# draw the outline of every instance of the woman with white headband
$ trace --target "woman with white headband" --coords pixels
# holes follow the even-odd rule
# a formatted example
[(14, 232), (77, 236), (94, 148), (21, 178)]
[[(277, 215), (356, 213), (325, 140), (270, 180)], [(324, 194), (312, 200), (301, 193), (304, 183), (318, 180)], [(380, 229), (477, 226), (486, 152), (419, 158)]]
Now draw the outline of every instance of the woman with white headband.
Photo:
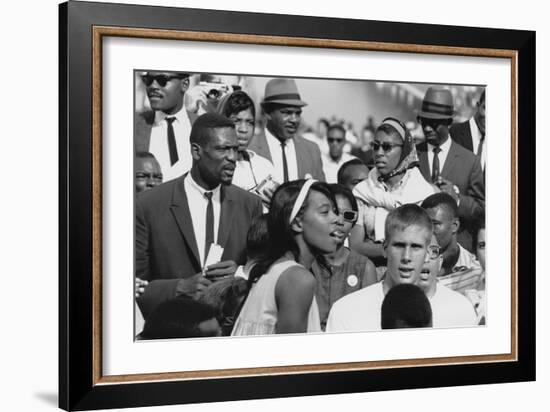
[(341, 237), (340, 229), (341, 219), (337, 212), (335, 199), (327, 184), (309, 180), (298, 180), (282, 184), (273, 195), (268, 216), (268, 227), (270, 246), (257, 261), (250, 273), (249, 282), (251, 286), (249, 294), (235, 323), (232, 335), (257, 335), (291, 333), (321, 332), (318, 308), (315, 299), (316, 280), (309, 270), (316, 255), (334, 252)]
[(375, 167), (369, 173), (368, 178), (356, 185), (353, 192), (360, 204), (361, 213), (360, 220), (351, 232), (350, 239), (351, 248), (375, 260), (375, 263), (380, 264), (380, 259), (383, 255), (382, 241), (384, 240), (384, 224), (387, 216), (390, 211), (404, 204), (411, 203), (419, 204), (428, 196), (440, 190), (424, 179), (418, 167), (418, 158), (414, 140), (410, 133), (402, 122), (394, 118), (387, 117), (376, 130), (374, 141), (371, 143)]

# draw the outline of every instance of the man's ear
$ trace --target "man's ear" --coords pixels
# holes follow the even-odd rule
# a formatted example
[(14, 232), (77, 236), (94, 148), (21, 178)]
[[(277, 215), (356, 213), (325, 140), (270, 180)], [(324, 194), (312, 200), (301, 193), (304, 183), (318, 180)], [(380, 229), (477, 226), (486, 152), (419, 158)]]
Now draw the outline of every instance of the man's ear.
[(189, 87), (189, 77), (188, 77), (181, 79), (181, 91), (183, 95), (188, 89)]
[(197, 143), (191, 143), (191, 152), (193, 160), (197, 160), (196, 161), (200, 160), (202, 152), (202, 147)]
[(293, 232), (298, 233), (302, 233), (303, 231), (303, 227), (302, 220), (301, 216), (297, 216), (293, 221), (291, 224), (291, 228)]
[(452, 235), (457, 234), (460, 228), (460, 222), (458, 218), (454, 218), (452, 224)]

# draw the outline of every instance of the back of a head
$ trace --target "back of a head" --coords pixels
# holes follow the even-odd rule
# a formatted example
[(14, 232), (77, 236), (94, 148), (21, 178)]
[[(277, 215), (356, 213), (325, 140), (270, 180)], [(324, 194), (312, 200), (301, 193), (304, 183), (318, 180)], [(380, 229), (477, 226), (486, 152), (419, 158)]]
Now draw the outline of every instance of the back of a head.
[(216, 317), (215, 311), (210, 305), (187, 298), (178, 297), (166, 301), (159, 304), (147, 318), (142, 332), (140, 336), (141, 339), (164, 339), (179, 338), (200, 337), (201, 333), (198, 327), (200, 323), (207, 321)]
[(359, 166), (364, 167), (368, 170), (368, 168), (364, 163), (363, 161), (357, 158), (354, 158), (346, 162), (338, 169), (337, 176), (337, 183), (345, 185), (350, 178), (348, 171), (351, 167), (355, 166)]
[(217, 113), (205, 113), (197, 118), (193, 124), (190, 135), (190, 142), (200, 144), (198, 145), (204, 146), (209, 141), (212, 129), (225, 128), (230, 128), (234, 129), (234, 123), (226, 117)]
[(254, 218), (247, 234), (246, 249), (248, 259), (255, 259), (264, 254), (265, 250), (269, 248), (268, 214), (263, 214)]
[(426, 211), (421, 207), (415, 204), (405, 204), (395, 209), (388, 214), (385, 223), (385, 236), (386, 240), (390, 239), (392, 233), (397, 230), (404, 230), (409, 227), (416, 226), (414, 227), (424, 228), (429, 231), (430, 237), (433, 230), (433, 225)]
[(411, 284), (400, 284), (391, 288), (385, 296), (382, 304), (381, 313), (381, 323), (382, 329), (411, 328), (432, 327), (432, 312), (430, 303), (424, 292), (418, 286)]
[(422, 202), (421, 207), (424, 209), (432, 209), (438, 207), (443, 207), (447, 209), (451, 215), (452, 218), (458, 218), (458, 207), (456, 202), (450, 194), (443, 192), (439, 192), (433, 194), (429, 196)]

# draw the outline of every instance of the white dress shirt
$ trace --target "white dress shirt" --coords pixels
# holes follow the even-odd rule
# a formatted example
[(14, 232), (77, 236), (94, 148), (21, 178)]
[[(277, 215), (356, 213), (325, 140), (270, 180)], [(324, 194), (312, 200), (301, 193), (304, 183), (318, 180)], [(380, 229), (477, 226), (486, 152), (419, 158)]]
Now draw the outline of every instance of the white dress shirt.
[[(191, 130), (191, 125), (185, 108), (173, 115), (168, 115), (161, 111), (155, 111), (155, 120), (151, 132), (149, 150), (155, 157), (160, 165), (163, 176), (163, 183), (179, 177), (191, 169), (192, 159), (189, 139)], [(178, 156), (178, 161), (172, 166), (171, 164), (167, 137), (168, 129), (168, 124), (165, 117), (175, 117), (173, 124), (174, 132)]]
[(250, 161), (242, 160), (237, 161), (232, 181), (233, 184), (245, 190), (250, 191), (270, 175), (274, 178), (274, 169), (272, 163), (267, 159), (250, 150), (247, 150)]
[[(184, 180), (184, 186), (187, 197), (193, 228), (201, 262), (201, 268), (204, 264), (206, 259), (205, 252), (205, 240), (206, 214), (208, 201), (204, 194), (208, 191), (197, 184), (189, 173)], [(217, 243), (221, 209), (221, 199), (220, 195), (221, 185), (219, 185), (214, 189), (210, 191), (214, 193), (212, 197), (214, 216), (214, 243)]]
[[(439, 165), (439, 171), (441, 176), (447, 156), (449, 152), (452, 141), (449, 135), (445, 143), (442, 144), (438, 147), (442, 150), (438, 153)], [(434, 154), (433, 149), (436, 147), (428, 143), (427, 147), (429, 148), (427, 153), (429, 165), (430, 175), (433, 175), (433, 162)]]
[(357, 158), (354, 156), (344, 152), (341, 157), (339, 161), (335, 161), (331, 158), (329, 154), (323, 154), (321, 155), (323, 167), (324, 175), (325, 173), (326, 183), (332, 184), (333, 183), (337, 183), (337, 177), (338, 171), (341, 166), (348, 161)]
[[(276, 137), (271, 134), (266, 127), (265, 132), (266, 140), (269, 147), (274, 168), (274, 180), (280, 183), (284, 183), (284, 173), (281, 143)], [(298, 179), (298, 173), (296, 153), (295, 147), (293, 138), (286, 140), (285, 151), (287, 161), (288, 173), (288, 177), (289, 181)]]
[(482, 152), (480, 157), (477, 152), (479, 143), (481, 139), (482, 135), (475, 121), (473, 116), (469, 121), (469, 125), (472, 138), (472, 147), (474, 154), (480, 158), (481, 165), (482, 169), (485, 170), (486, 154), (486, 139), (484, 139), (481, 149)]

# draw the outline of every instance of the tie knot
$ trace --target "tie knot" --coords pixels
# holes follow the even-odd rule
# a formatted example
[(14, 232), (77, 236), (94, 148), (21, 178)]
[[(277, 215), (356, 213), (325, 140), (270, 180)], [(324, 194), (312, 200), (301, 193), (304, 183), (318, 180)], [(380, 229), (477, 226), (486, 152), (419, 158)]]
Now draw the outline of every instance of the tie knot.
[(176, 119), (176, 117), (166, 117), (165, 120), (166, 120), (168, 124), (172, 124)]
[(280, 143), (282, 147), (285, 147), (287, 143), (287, 141), (285, 140), (280, 140)]
[(442, 149), (438, 146), (437, 146), (433, 148), (433, 152), (436, 154), (439, 154), (437, 153), (441, 152)]
[(207, 199), (208, 200), (210, 201), (212, 198), (213, 194), (214, 193), (210, 191), (208, 192), (204, 192), (204, 195)]

